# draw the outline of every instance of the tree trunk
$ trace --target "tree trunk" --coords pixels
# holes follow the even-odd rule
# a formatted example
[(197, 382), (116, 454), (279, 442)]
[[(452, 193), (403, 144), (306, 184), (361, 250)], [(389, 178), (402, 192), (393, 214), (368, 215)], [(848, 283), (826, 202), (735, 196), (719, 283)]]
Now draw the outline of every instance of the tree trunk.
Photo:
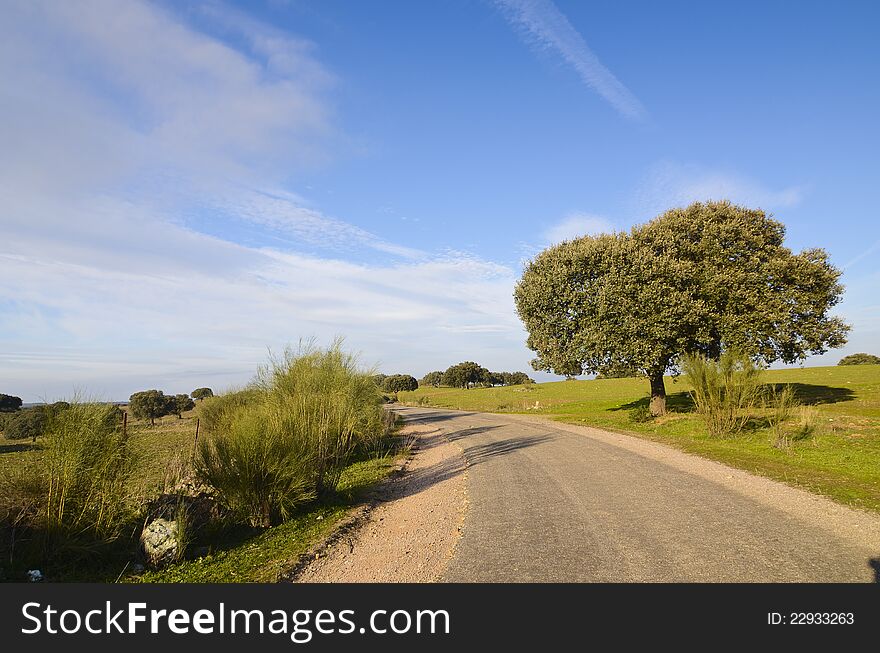
[(666, 392), (664, 383), (663, 370), (656, 372), (652, 372), (649, 376), (651, 387), (650, 411), (653, 416), (659, 416), (666, 413)]

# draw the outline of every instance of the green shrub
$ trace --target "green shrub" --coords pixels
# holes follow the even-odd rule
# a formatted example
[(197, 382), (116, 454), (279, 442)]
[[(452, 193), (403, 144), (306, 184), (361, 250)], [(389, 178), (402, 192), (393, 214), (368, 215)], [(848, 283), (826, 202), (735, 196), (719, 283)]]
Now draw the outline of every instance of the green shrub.
[(199, 442), (195, 458), (195, 468), (199, 480), (211, 487), (222, 503), (241, 518), (254, 525), (269, 525), (288, 518), (302, 502), (334, 490), (342, 470), (357, 447), (374, 449), (387, 427), (379, 390), (372, 377), (358, 369), (356, 358), (342, 351), (340, 342), (335, 342), (330, 348), (321, 350), (309, 345), (296, 352), (287, 351), (260, 370), (252, 386), (243, 391), (204, 400), (198, 411), (210, 436)]
[(3, 428), (3, 434), (6, 439), (15, 440), (27, 439), (36, 440), (37, 437), (43, 435), (46, 426), (47, 418), (47, 411), (45, 407), (41, 406), (22, 410), (18, 412), (10, 414), (6, 419)]
[[(814, 434), (818, 421), (818, 413), (814, 407), (801, 405), (796, 397), (792, 386), (786, 385), (780, 389), (774, 386), (770, 386), (765, 401), (765, 406), (768, 410), (768, 419), (774, 447), (781, 449), (789, 449), (793, 442), (808, 438)], [(788, 423), (794, 421), (793, 425)]]
[(740, 432), (751, 418), (761, 399), (761, 371), (748, 356), (734, 352), (724, 352), (717, 361), (697, 353), (683, 357), (681, 366), (693, 388), (691, 393), (697, 410), (705, 422), (710, 434), (714, 436), (730, 435)]
[(126, 490), (127, 484), (136, 461), (119, 423), (115, 405), (72, 401), (67, 409), (46, 411), (44, 452), (39, 460), (3, 477), (0, 489), (0, 519), (28, 534), (23, 540), (30, 544), (30, 552), (41, 557), (49, 556), (62, 550), (84, 550), (111, 542), (119, 536), (132, 511)]
[(229, 423), (234, 413), (245, 406), (261, 402), (262, 396), (259, 390), (255, 388), (247, 388), (240, 390), (234, 391), (219, 395), (208, 397), (198, 403), (196, 413), (202, 427), (208, 432), (221, 433), (229, 428)]
[(312, 445), (314, 456), (315, 487), (318, 494), (335, 489), (342, 469), (346, 464), (353, 449), (358, 446), (372, 448), (383, 434), (384, 412), (381, 406), (381, 394), (369, 375), (359, 370), (356, 357), (343, 351), (338, 339), (324, 351), (309, 345), (301, 346), (298, 352), (286, 350), (281, 358), (271, 360), (258, 374), (257, 385), (274, 405), (277, 412), (285, 416), (283, 427), (290, 434), (297, 433)]
[(217, 498), (234, 516), (255, 526), (268, 526), (289, 518), (298, 506), (314, 496), (310, 475), (311, 458), (308, 443), (297, 437), (287, 437), (282, 428), (283, 416), (276, 413), (267, 401), (235, 408), (223, 423), (221, 431), (199, 442), (194, 461), (196, 474), (200, 481), (213, 489)]

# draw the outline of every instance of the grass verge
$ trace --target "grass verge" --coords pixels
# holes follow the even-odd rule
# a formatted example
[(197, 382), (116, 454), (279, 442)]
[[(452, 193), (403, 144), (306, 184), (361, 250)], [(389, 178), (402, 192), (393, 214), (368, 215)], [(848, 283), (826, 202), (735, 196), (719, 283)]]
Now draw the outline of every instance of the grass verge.
[[(172, 565), (160, 571), (149, 571), (140, 575), (129, 574), (122, 579), (128, 582), (162, 583), (275, 582), (280, 574), (315, 543), (328, 535), (351, 508), (363, 502), (368, 491), (389, 475), (396, 466), (397, 457), (402, 454), (392, 452), (385, 455), (355, 462), (344, 469), (335, 496), (319, 504), (311, 505), (289, 520), (277, 526), (264, 529), (241, 528), (210, 539), (210, 550), (200, 557)], [(194, 551), (205, 544), (197, 540), (191, 545)]]

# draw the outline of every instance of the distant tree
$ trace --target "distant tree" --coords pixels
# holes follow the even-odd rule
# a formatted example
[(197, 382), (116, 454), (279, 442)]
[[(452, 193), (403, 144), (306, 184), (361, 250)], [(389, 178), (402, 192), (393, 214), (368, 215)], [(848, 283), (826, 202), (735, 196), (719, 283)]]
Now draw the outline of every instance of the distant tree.
[(149, 419), (152, 426), (156, 418), (169, 414), (170, 405), (168, 400), (174, 398), (165, 396), (163, 392), (158, 390), (148, 390), (132, 394), (129, 401), (129, 409), (134, 418), (143, 419)]
[(212, 389), (207, 387), (198, 388), (192, 391), (191, 395), (194, 400), (203, 400), (210, 397), (214, 396)]
[(880, 357), (864, 353), (857, 353), (846, 356), (839, 361), (838, 365), (862, 365), (866, 364), (871, 365), (880, 365)]
[(463, 388), (467, 389), (471, 387), (487, 381), (489, 377), (489, 371), (475, 362), (467, 361), (452, 366), (445, 371), (442, 378), (442, 384), (447, 386)]
[(13, 412), (19, 410), (23, 403), (20, 397), (4, 394), (0, 394), (0, 412)]
[(177, 395), (165, 397), (168, 401), (167, 414), (174, 414), (181, 418), (181, 413), (193, 409), (195, 404), (188, 394), (177, 394)]
[(383, 388), (385, 381), (389, 376), (384, 374), (379, 373), (372, 376), (372, 380), (379, 388)]
[(421, 386), (425, 386), (438, 387), (442, 384), (443, 372), (439, 371), (432, 371), (425, 375), (419, 382)]
[(505, 376), (508, 373), (502, 372), (494, 372), (490, 371), (486, 377), (485, 381), (485, 385), (490, 387), (506, 385)]
[(808, 249), (796, 254), (784, 246), (785, 226), (761, 211), (740, 207), (727, 202), (708, 202), (671, 210), (630, 232), (581, 237), (546, 249), (528, 264), (515, 290), (516, 309), (528, 332), (527, 345), (538, 354), (534, 369), (560, 371), (573, 360), (581, 364), (585, 372), (600, 373), (619, 367), (636, 368), (649, 379), (651, 391), (650, 411), (656, 415), (666, 412), (665, 372), (676, 371), (682, 355), (699, 352), (716, 360), (724, 350), (739, 351), (766, 363), (778, 360), (791, 363), (845, 344), (849, 326), (828, 312), (842, 299), (841, 272), (831, 265), (823, 249)]
[(419, 385), (418, 381), (412, 375), (396, 374), (387, 377), (384, 381), (382, 388), (386, 392), (392, 393), (402, 391), (412, 391), (418, 389)]
[(47, 422), (47, 411), (45, 406), (36, 406), (18, 412), (8, 418), (3, 431), (4, 437), (11, 440), (30, 439), (34, 442), (37, 437), (43, 435)]
[(524, 372), (515, 372), (513, 373), (507, 373), (506, 380), (506, 385), (526, 385), (533, 384), (536, 382), (531, 378)]

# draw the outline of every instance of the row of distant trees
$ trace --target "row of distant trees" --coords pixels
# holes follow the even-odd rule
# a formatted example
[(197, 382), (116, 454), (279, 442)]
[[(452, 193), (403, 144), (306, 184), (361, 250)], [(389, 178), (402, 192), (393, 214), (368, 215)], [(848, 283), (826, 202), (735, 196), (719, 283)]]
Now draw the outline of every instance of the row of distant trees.
[(153, 389), (134, 393), (130, 396), (128, 408), (133, 417), (140, 419), (149, 419), (152, 425), (155, 419), (166, 415), (176, 415), (180, 419), (183, 412), (193, 409), (195, 405), (194, 400), (202, 400), (214, 395), (210, 388), (199, 388), (193, 391), (191, 395), (185, 394), (165, 395), (163, 391)]
[(425, 375), (420, 381), (408, 374), (395, 374), (391, 375), (379, 374), (373, 376), (374, 381), (385, 393), (394, 393), (402, 391), (412, 391), (417, 389), (421, 386), (434, 387), (439, 387), (443, 386), (461, 388), (504, 386), (530, 384), (536, 382), (523, 372), (492, 372), (477, 363), (470, 361), (466, 361), (451, 366), (444, 371), (432, 371)]
[(523, 372), (493, 372), (473, 361), (466, 361), (451, 366), (444, 371), (434, 371), (427, 374), (421, 381), (421, 385), (434, 387), (445, 386), (463, 388), (518, 385), (535, 383), (533, 379)]

